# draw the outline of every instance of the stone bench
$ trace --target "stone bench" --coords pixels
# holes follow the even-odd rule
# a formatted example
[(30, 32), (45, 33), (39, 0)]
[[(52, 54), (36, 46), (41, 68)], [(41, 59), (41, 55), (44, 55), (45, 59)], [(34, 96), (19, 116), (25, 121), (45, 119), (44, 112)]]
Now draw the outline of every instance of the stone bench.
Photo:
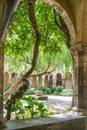
[(41, 101), (45, 100), (48, 100), (48, 96), (44, 95), (40, 96), (32, 96), (33, 100), (43, 100)]

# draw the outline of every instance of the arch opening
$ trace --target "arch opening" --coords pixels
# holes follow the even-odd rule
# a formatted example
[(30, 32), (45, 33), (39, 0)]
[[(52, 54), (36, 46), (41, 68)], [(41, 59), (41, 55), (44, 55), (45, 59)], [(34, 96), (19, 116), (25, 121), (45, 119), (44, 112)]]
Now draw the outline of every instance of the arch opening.
[[(62, 18), (63, 18), (67, 25), (68, 26), (68, 24), (66, 21), (68, 20), (65, 20), (65, 18), (67, 19), (68, 16), (65, 17), (64, 13), (65, 12), (61, 13), (60, 14)], [(73, 28), (74, 27), (72, 27), (71, 31), (69, 27), (68, 27), (69, 29), (70, 34), (74, 31)], [(54, 6), (55, 10), (57, 10), (57, 6), (58, 6), (56, 3), (55, 7), (53, 3), (52, 6)], [(72, 36), (71, 40), (72, 38), (72, 44), (73, 42), (75, 39), (74, 40)], [(70, 20), (70, 22), (71, 22), (71, 21)], [(73, 30), (73, 31), (72, 32), (72, 30)]]

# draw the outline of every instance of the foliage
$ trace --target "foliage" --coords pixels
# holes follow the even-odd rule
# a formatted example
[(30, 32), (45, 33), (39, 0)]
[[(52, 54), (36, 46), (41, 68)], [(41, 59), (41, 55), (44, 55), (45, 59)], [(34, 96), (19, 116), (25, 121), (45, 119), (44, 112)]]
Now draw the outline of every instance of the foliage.
[(39, 102), (36, 100), (33, 101), (33, 100), (31, 96), (25, 97), (27, 96), (23, 97), (20, 101), (20, 99), (17, 100), (15, 105), (11, 107), (13, 108), (10, 110), (12, 111), (11, 116), (12, 114), (11, 118), (12, 120), (15, 119), (21, 119), (34, 117), (33, 118), (35, 117), (48, 115), (53, 113), (50, 113), (46, 107), (45, 107), (43, 103)]
[(55, 89), (54, 94), (57, 95), (58, 95), (63, 91), (64, 87), (62, 86), (57, 86)]
[[(41, 40), (39, 49), (40, 49), (37, 63), (35, 72), (33, 73), (37, 73), (43, 71), (49, 63), (50, 61), (51, 65), (50, 69), (62, 68), (65, 66), (68, 71), (71, 66), (72, 66), (72, 62), (70, 53), (66, 46), (66, 40), (64, 35), (63, 32), (58, 29), (54, 22), (54, 15), (52, 7), (51, 7), (46, 3), (42, 2), (41, 0), (37, 0), (35, 3), (35, 14), (37, 18), (38, 27), (41, 34)], [(34, 37), (32, 26), (30, 22), (28, 14), (27, 3), (23, 0), (17, 10), (10, 25), (7, 35), (6, 41), (5, 44), (5, 65), (6, 63), (9, 70), (10, 71), (17, 71), (18, 73), (22, 71), (23, 72), (27, 71), (31, 66), (32, 57), (35, 40), (35, 35)], [(59, 16), (57, 13), (57, 18), (60, 23)]]
[(36, 90), (30, 89), (26, 90), (25, 95), (32, 95), (38, 92), (40, 92), (46, 94), (51, 94), (52, 92), (51, 88), (40, 85), (41, 86), (38, 86)]
[(25, 95), (30, 95), (35, 94), (35, 91), (31, 89), (27, 89), (29, 90), (26, 90)]
[(37, 91), (42, 93), (43, 92), (45, 94), (52, 94), (52, 93), (56, 95), (65, 96), (72, 96), (73, 94), (73, 90), (69, 89), (64, 89), (64, 87), (62, 86), (58, 86), (55, 88), (54, 88), (53, 92), (50, 86), (47, 87), (43, 86), (39, 86), (38, 85), (37, 90), (28, 89), (25, 93), (25, 95), (32, 95), (36, 93)]
[(58, 95), (63, 96), (72, 96), (73, 95), (73, 91), (69, 89), (65, 89)]
[(73, 94), (73, 90), (69, 89), (64, 89), (64, 87), (62, 86), (57, 86), (54, 91), (55, 96), (56, 95), (65, 96), (72, 96)]
[[(63, 52), (64, 48), (66, 48), (65, 44), (66, 42), (65, 36), (64, 36), (63, 32), (58, 29), (54, 22), (54, 12), (53, 10), (48, 4), (44, 3), (40, 0), (39, 0), (36, 2), (35, 3), (35, 15), (37, 18), (37, 20), (34, 19), (34, 25), (32, 28), (32, 22), (30, 22), (29, 18), (31, 15), (29, 16), (28, 10), (27, 6), (28, 6), (27, 2), (26, 2), (23, 0), (20, 5), (14, 16), (13, 21), (10, 26), (9, 29), (5, 45), (5, 64), (6, 62), (8, 66), (12, 66), (13, 67), (8, 70), (12, 70), (14, 68), (15, 71), (19, 72), (19, 67), (21, 72), (29, 72), (31, 73), (26, 73), (27, 76), (25, 78), (30, 74), (32, 73), (35, 68), (34, 74), (42, 71), (50, 62), (51, 64), (50, 70), (54, 70), (55, 69), (63, 64), (64, 67), (63, 61), (64, 63), (64, 60), (66, 61), (70, 61), (64, 59), (66, 58), (68, 57), (64, 55), (68, 51)], [(23, 97), (25, 98), (21, 99), (26, 101), (28, 105), (24, 107), (20, 101), (21, 100), (17, 100), (17, 104), (15, 104), (15, 102), (17, 98), (21, 98), (25, 91), (28, 87), (28, 82), (26, 81), (27, 82), (23, 82), (22, 87), (20, 87), (14, 95), (11, 96), (10, 100), (7, 101), (8, 105), (7, 106), (8, 116), (10, 116), (10, 109), (14, 103), (12, 112), (13, 111), (14, 111), (19, 115), (23, 114), (24, 117), (25, 112), (29, 113), (29, 116), (33, 117), (37, 116), (38, 112), (40, 112), (40, 115), (43, 115), (46, 110), (42, 104), (34, 101), (30, 98)], [(35, 35), (37, 36), (39, 34), (36, 34), (37, 30), (40, 32), (41, 36), (41, 40), (36, 38)], [(62, 54), (63, 60), (61, 63), (61, 56)], [(59, 21), (59, 16), (57, 13), (57, 18)], [(34, 28), (34, 31), (33, 28), (35, 26), (37, 26), (38, 23), (38, 27)], [(40, 43), (40, 47), (38, 44), (35, 43)], [(58, 58), (59, 53), (60, 53), (60, 57)], [(34, 111), (34, 108), (36, 108), (36, 111)], [(38, 56), (38, 51), (40, 55)], [(38, 45), (38, 47), (36, 46), (34, 45)], [(38, 57), (38, 61), (37, 61), (37, 57)], [(55, 59), (59, 59), (57, 60), (53, 60)], [(37, 55), (33, 55), (36, 54), (37, 52)], [(37, 63), (37, 65), (36, 66), (36, 61)], [(67, 66), (67, 64), (64, 65)], [(49, 92), (49, 90), (46, 91)], [(34, 15), (34, 10), (33, 13)], [(36, 51), (33, 50), (35, 49)], [(15, 110), (16, 107), (16, 112)], [(61, 47), (62, 45), (62, 49)], [(24, 81), (24, 77), (23, 80)], [(9, 103), (10, 101), (10, 105)]]
[(12, 106), (11, 110), (12, 114), (11, 112), (12, 116), (11, 119), (19, 119), (23, 118), (24, 120), (25, 109), (23, 105), (22, 107), (22, 103), (21, 100), (18, 99), (15, 104), (15, 105)]
[(44, 94), (51, 94), (52, 92), (51, 88), (43, 86), (41, 86), (41, 85), (37, 87), (37, 90), (39, 90), (43, 91)]
[(46, 89), (47, 88), (41, 85), (40, 84), (37, 88), (37, 90), (41, 90), (41, 91), (45, 92)]
[(51, 88), (46, 87), (45, 94), (51, 94), (52, 92)]

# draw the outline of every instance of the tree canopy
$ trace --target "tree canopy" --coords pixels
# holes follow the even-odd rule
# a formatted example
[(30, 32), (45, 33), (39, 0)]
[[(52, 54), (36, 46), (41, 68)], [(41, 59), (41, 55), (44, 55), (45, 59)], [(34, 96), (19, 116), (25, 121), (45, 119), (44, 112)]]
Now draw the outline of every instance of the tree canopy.
[[(66, 70), (70, 70), (68, 69), (72, 68), (72, 60), (71, 55), (66, 45), (66, 39), (64, 33), (59, 29), (55, 23), (55, 18), (54, 9), (46, 3), (41, 0), (37, 0), (35, 3), (35, 14), (37, 22), (37, 24), (41, 37), (39, 49), (39, 54), (37, 62), (34, 73), (38, 73), (44, 70), (49, 64), (50, 62), (50, 70), (52, 70), (59, 69), (59, 68), (63, 69), (65, 65)], [(30, 69), (33, 56), (34, 49), (35, 43), (35, 34), (33, 30), (31, 22), (29, 18), (28, 7), (27, 1), (25, 0), (23, 0), (15, 13), (11, 23), (8, 31), (6, 40), (5, 45), (5, 64), (9, 65), (8, 66), (9, 71), (16, 71), (20, 73), (21, 71), (24, 72)], [(60, 26), (61, 24), (59, 17), (60, 17), (58, 13), (56, 13), (56, 18), (59, 24)]]
[[(9, 69), (13, 69), (13, 67), (16, 72), (18, 72), (20, 67), (20, 72), (21, 72), (25, 71), (24, 75), (12, 86), (8, 92), (3, 95), (7, 98), (11, 93), (10, 99), (7, 100), (6, 105), (7, 114), (6, 118), (9, 120), (10, 119), (11, 111), (12, 106), (16, 103), (16, 100), (22, 98), (23, 94), (27, 90), (29, 86), (29, 82), (27, 79), (34, 71), (34, 74), (40, 73), (44, 70), (47, 71), (50, 66), (49, 71), (61, 68), (62, 70), (65, 65), (67, 71), (67, 68), (70, 68), (71, 64), (71, 56), (67, 47), (66, 48), (66, 44), (67, 44), (69, 48), (70, 37), (67, 28), (63, 20), (57, 12), (51, 7), (46, 3), (40, 0), (34, 1), (36, 0), (23, 0), (20, 5), (15, 14), (12, 22), (9, 28), (5, 45), (5, 60), (8, 64), (9, 65)], [(17, 91), (15, 91), (16, 89), (17, 87)], [(11, 65), (12, 68), (10, 68)]]

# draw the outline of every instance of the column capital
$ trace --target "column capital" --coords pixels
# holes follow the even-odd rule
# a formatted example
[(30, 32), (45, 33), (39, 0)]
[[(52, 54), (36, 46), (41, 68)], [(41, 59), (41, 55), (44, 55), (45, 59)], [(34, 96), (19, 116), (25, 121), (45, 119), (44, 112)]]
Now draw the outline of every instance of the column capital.
[(87, 43), (82, 42), (78, 42), (78, 43), (72, 45), (72, 47), (70, 49), (73, 55), (85, 55), (86, 54), (87, 56)]

